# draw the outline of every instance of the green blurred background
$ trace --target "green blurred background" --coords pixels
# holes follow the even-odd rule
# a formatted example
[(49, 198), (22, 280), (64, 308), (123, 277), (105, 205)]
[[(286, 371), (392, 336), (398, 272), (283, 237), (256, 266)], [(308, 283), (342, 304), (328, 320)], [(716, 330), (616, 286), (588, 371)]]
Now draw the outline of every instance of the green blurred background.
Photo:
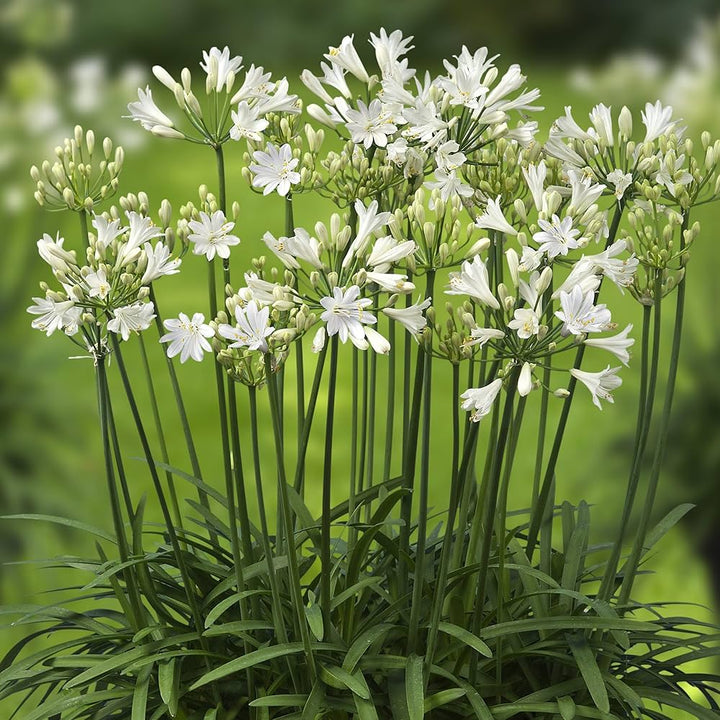
[[(69, 516), (109, 527), (91, 361), (67, 358), (76, 350), (65, 338), (32, 331), (25, 309), (47, 271), (35, 257), (35, 242), (44, 232), (64, 234), (70, 247), (78, 247), (76, 219), (40, 210), (33, 202), (29, 165), (43, 161), (78, 122), (125, 145), (127, 158), (120, 192), (147, 191), (155, 212), (164, 196), (176, 207), (195, 196), (200, 182), (214, 187), (214, 160), (208, 150), (148, 136), (123, 117), (139, 86), (151, 81), (150, 66), (158, 63), (175, 73), (186, 64), (198, 73), (201, 51), (215, 44), (288, 78), (297, 91), (302, 68), (316, 69), (324, 51), (350, 32), (363, 58), (371, 58), (364, 38), (382, 26), (416, 36), (410, 64), (438, 72), (441, 58), (484, 45), (501, 54), (500, 67), (520, 61), (531, 85), (540, 87), (546, 108), (545, 125), (571, 103), (580, 122), (595, 102), (641, 108), (646, 100), (670, 102), (686, 121), (694, 138), (705, 128), (720, 134), (720, 7), (715, 0), (577, 2), (573, 0), (498, 3), (425, 0), (366, 0), (362, 3), (290, 2), (258, 5), (220, 0), (125, 0), (115, 3), (86, 0), (4, 0), (0, 5), (0, 222), (3, 231), (0, 285), (0, 514), (38, 512)], [(704, 228), (689, 267), (688, 316), (674, 430), (657, 516), (683, 501), (699, 505), (658, 549), (650, 567), (657, 572), (640, 583), (638, 598), (701, 603), (691, 614), (709, 618), (720, 604), (720, 498), (717, 491), (720, 456), (720, 324), (717, 274), (720, 206), (698, 210)], [(612, 539), (624, 494), (639, 371), (631, 366), (614, 405), (600, 413), (583, 397), (575, 404), (573, 428), (561, 459), (558, 498), (592, 503), (596, 541)], [(23, 561), (90, 551), (84, 538), (33, 523), (0, 520), (0, 602), (37, 602), (41, 591), (75, 582)], [(237, 230), (243, 242), (234, 262), (240, 267), (265, 248), (258, 242), (264, 230), (282, 231), (282, 203), (250, 194), (238, 171), (241, 146), (228, 147), (229, 198), (241, 202), (242, 214)], [(214, 409), (208, 391), (212, 371), (208, 364), (181, 368), (207, 478), (220, 467)], [(204, 270), (198, 258), (189, 257), (183, 273), (162, 283), (161, 296), (165, 315), (204, 309)], [(312, 227), (317, 219), (326, 220), (332, 209), (301, 197), (296, 210), (296, 224)], [(618, 323), (639, 322), (639, 308), (628, 298), (610, 298)], [(128, 416), (119, 417), (129, 455), (140, 455)], [(514, 487), (514, 506), (524, 506), (529, 488)], [(138, 493), (148, 488), (144, 470), (137, 462)], [(171, 445), (180, 447), (179, 428), (170, 425)], [(445, 439), (439, 433), (434, 446), (438, 458)], [(162, 373), (158, 392), (170, 401)], [(517, 478), (530, 462), (520, 459)], [(155, 96), (173, 103), (160, 87)]]

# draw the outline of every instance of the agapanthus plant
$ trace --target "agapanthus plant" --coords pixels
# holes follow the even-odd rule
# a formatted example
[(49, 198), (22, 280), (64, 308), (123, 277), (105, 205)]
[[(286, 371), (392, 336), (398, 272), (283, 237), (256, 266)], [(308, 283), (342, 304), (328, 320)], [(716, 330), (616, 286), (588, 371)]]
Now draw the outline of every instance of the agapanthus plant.
[[(189, 126), (185, 131), (142, 89), (130, 116), (155, 135), (209, 145), (217, 161), (217, 193), (202, 183), (198, 202), (184, 205), (175, 224), (165, 201), (154, 224), (145, 195), (127, 196), (100, 216), (95, 207), (108, 193), (79, 201), (60, 170), (54, 190), (80, 218), (82, 246), (72, 250), (47, 234), (37, 245), (59, 283), (29, 308), (38, 329), (82, 337), (95, 362), (101, 426), (114, 535), (93, 531), (117, 546), (117, 554), (81, 564), (94, 575), (83, 593), (98, 605), (85, 613), (54, 606), (21, 611), (20, 623), (49, 623), (59, 642), (24, 656), (25, 641), (9, 653), (0, 672), (0, 695), (44, 692), (30, 719), (111, 717), (222, 720), (241, 717), (451, 718), (667, 718), (671, 707), (697, 719), (717, 716), (718, 678), (694, 673), (686, 664), (710, 653), (715, 636), (688, 618), (664, 617), (662, 605), (639, 605), (632, 595), (640, 564), (665, 531), (690, 508), (683, 506), (651, 528), (679, 354), (687, 261), (700, 227), (689, 219), (693, 205), (716, 198), (718, 145), (703, 134), (701, 162), (668, 107), (648, 104), (640, 119), (646, 130), (633, 140), (633, 119), (624, 107), (615, 125), (609, 108), (598, 104), (583, 131), (567, 109), (543, 145), (525, 114), (540, 109), (517, 64), (501, 73), (487, 49), (462, 50), (438, 77), (419, 76), (406, 57), (413, 39), (383, 30), (370, 38), (378, 68), (368, 69), (349, 35), (325, 54), (320, 76), (304, 70), (301, 80), (324, 103), (307, 108), (309, 117), (338, 133), (335, 149), (324, 152), (324, 131), (300, 123), (301, 105), (287, 85), (252, 65), (236, 91), (242, 60), (216, 48), (204, 54), (206, 108), (199, 102), (186, 69), (179, 83), (159, 67), (153, 73), (173, 94)], [(636, 438), (618, 536), (602, 558), (589, 543), (589, 508), (555, 501), (555, 478), (564, 470), (562, 448), (578, 381), (590, 392), (577, 402), (612, 403), (633, 350), (642, 368)], [(174, 360), (204, 362), (217, 398), (222, 478), (203, 475)], [(116, 427), (108, 359), (116, 364), (164, 519), (162, 541), (142, 529), (145, 499), (137, 500)], [(232, 139), (246, 145), (236, 159), (252, 190), (285, 198), (285, 234), (247, 238), (237, 202), (227, 209), (224, 146)], [(153, 285), (179, 270), (180, 256), (193, 247), (184, 261), (208, 265), (208, 303), (162, 321)], [(151, 335), (165, 358), (190, 464), (184, 470), (163, 430), (166, 404), (156, 394), (144, 339)], [(124, 355), (138, 334), (160, 448), (154, 448)], [(675, 325), (661, 417), (655, 411), (661, 364), (661, 306), (676, 296)], [(332, 200), (337, 211), (310, 228), (295, 225), (294, 206), (310, 191)], [(649, 443), (655, 424), (658, 438), (630, 552), (623, 559)], [(514, 455), (524, 437), (537, 437), (534, 476), (515, 478)], [(639, 301), (641, 340), (631, 334), (636, 321), (614, 305), (625, 292)], [(251, 267), (237, 270), (233, 252), (241, 239), (259, 252)], [(508, 488), (517, 481), (528, 489), (525, 509), (509, 514)], [(449, 440), (440, 458), (433, 439), (440, 415)], [(197, 500), (177, 491), (178, 478), (195, 487)], [(263, 436), (272, 436), (272, 458), (263, 449)], [(431, 510), (431, 493), (444, 506)]]

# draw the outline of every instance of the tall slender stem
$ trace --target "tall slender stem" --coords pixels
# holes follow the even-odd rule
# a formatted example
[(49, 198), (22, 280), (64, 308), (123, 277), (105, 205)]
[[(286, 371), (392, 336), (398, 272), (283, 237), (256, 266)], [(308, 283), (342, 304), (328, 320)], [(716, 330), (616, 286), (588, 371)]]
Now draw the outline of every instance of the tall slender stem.
[(396, 323), (393, 319), (389, 319), (388, 336), (391, 347), (389, 354), (388, 361), (387, 397), (386, 412), (385, 435), (383, 471), (383, 481), (389, 480), (391, 474), (394, 420), (395, 402), (395, 364), (397, 353), (395, 345), (396, 331)]

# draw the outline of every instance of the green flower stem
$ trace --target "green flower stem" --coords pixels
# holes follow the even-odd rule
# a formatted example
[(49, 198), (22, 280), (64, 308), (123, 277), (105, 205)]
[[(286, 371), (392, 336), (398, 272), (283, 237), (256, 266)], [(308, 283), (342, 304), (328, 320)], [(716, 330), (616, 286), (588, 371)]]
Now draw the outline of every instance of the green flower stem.
[(81, 231), (81, 237), (83, 248), (87, 248), (89, 245), (88, 227), (87, 216), (87, 211), (83, 209), (78, 210), (78, 215)]
[[(375, 429), (377, 386), (377, 354), (373, 351), (369, 356), (370, 367), (369, 386), (368, 427), (367, 460), (366, 464), (365, 485), (360, 489), (368, 489), (372, 487), (374, 475), (375, 451)], [(370, 519), (370, 505), (365, 505), (366, 521)], [(370, 353), (370, 349), (366, 352)]]
[(264, 358), (273, 429), (279, 491), (281, 520), (284, 526), (286, 535), (288, 539), (288, 563), (290, 574), (290, 586), (292, 597), (292, 604), (297, 616), (297, 620), (311, 677), (313, 683), (317, 674), (316, 664), (310, 640), (308, 624), (304, 614), (304, 603), (298, 563), (297, 553), (294, 540), (294, 531), (285, 471), (283, 446), (281, 429), (279, 421), (279, 401), (276, 378), (272, 370), (272, 362), (270, 354), (266, 353)]
[(275, 626), (275, 631), (279, 642), (283, 643), (287, 642), (287, 635), (283, 617), (282, 604), (278, 588), (273, 557), (273, 552), (270, 542), (270, 532), (268, 527), (263, 488), (258, 435), (258, 419), (256, 390), (255, 386), (248, 386), (250, 411), (250, 420), (254, 471), (263, 546), (268, 572), (268, 579), (270, 587), (273, 606), (273, 618)]
[[(161, 455), (163, 462), (166, 466), (170, 466), (170, 462), (161, 419), (155, 389), (144, 339), (142, 334), (139, 334), (139, 341), (144, 371), (148, 388), (154, 422), (155, 424)], [(179, 506), (177, 494), (174, 479), (170, 471), (166, 469), (165, 473), (175, 525), (181, 529), (183, 528), (182, 517)]]
[[(352, 489), (353, 501), (355, 495), (363, 490), (364, 486), (364, 479), (366, 468), (366, 458), (368, 450), (369, 398), (369, 364), (370, 350), (362, 352), (362, 401), (360, 419), (360, 442), (358, 454), (358, 470), (356, 480)], [(350, 506), (351, 517), (354, 510), (354, 506)]]
[[(665, 453), (670, 424), (670, 419), (678, 368), (683, 326), (685, 302), (685, 275), (677, 285), (677, 296), (675, 312), (675, 322), (663, 411), (645, 500), (632, 550), (623, 573), (623, 583), (620, 591), (618, 603), (621, 609), (628, 603), (641, 557), (643, 552), (658, 486), (661, 469)], [(681, 252), (684, 248), (684, 232), (689, 226), (689, 211), (686, 211), (680, 233), (681, 243)]]
[(107, 398), (106, 399), (107, 404), (106, 409), (108, 425), (118, 476), (128, 518), (132, 521), (134, 518), (134, 510), (120, 449), (119, 439), (112, 406), (111, 396), (108, 387), (106, 387)]
[(330, 365), (328, 383), (328, 392), (322, 489), (321, 558), (321, 607), (326, 623), (330, 623), (332, 566), (331, 559), (330, 538), (331, 522), (330, 518), (331, 506), (332, 468), (332, 446), (334, 422), (335, 398), (337, 379), (338, 345), (338, 336), (334, 335), (330, 340)]
[(313, 382), (305, 415), (300, 438), (294, 485), (295, 491), (302, 495), (304, 486), (303, 471), (304, 463), (308, 447), (310, 434), (316, 406), (325, 360), (327, 353), (327, 342), (320, 352), (316, 366)]
[[(183, 398), (173, 360), (164, 353), (165, 359), (180, 420), (193, 474), (199, 480), (203, 479), (198, 457)], [(164, 332), (162, 320), (154, 290), (151, 285), (150, 292), (150, 300), (154, 303), (156, 315), (155, 322), (160, 337)], [(209, 509), (209, 502), (207, 493), (198, 487), (198, 496), (200, 503), (205, 509)], [(216, 537), (215, 531), (211, 531), (211, 537)]]
[(451, 402), (452, 432), (452, 447), (451, 470), (451, 483), (456, 481), (459, 468), (460, 423), (459, 419), (460, 393), (460, 366), (456, 363), (452, 363), (452, 387)]
[(124, 362), (119, 342), (116, 337), (112, 335), (112, 341), (114, 353), (120, 373), (123, 385), (137, 429), (138, 434), (149, 469), (155, 490), (159, 501), (165, 524), (181, 577), (199, 641), (203, 650), (208, 651), (207, 641), (203, 634), (204, 629), (197, 596), (183, 554), (159, 477), (152, 453)]
[(224, 162), (223, 148), (222, 144), (217, 143), (214, 147), (216, 158), (218, 181), (218, 201), (220, 210), (224, 213), (226, 212), (226, 186)]
[(359, 394), (360, 383), (359, 380), (359, 350), (353, 346), (352, 353), (351, 404), (350, 443), (350, 462), (349, 491), (348, 496), (350, 505), (353, 500), (357, 483), (358, 451)]
[(387, 402), (386, 407), (385, 439), (384, 448), (383, 473), (383, 483), (390, 479), (392, 462), (392, 458), (395, 400), (395, 372), (396, 350), (395, 346), (396, 334), (396, 323), (393, 319), (389, 319), (388, 330), (388, 337), (391, 347), (388, 358)]
[[(105, 362), (105, 357), (101, 356), (97, 361), (96, 374), (99, 416), (105, 464), (106, 477), (114, 528), (119, 550), (120, 559), (123, 564), (129, 561), (129, 549), (117, 489), (113, 467), (112, 452), (110, 444), (108, 403), (109, 393)], [(128, 593), (129, 607), (124, 608), (135, 630), (143, 628), (141, 605), (133, 571), (131, 567), (127, 567), (122, 571)], [(119, 602), (124, 603), (123, 598), (118, 598)]]

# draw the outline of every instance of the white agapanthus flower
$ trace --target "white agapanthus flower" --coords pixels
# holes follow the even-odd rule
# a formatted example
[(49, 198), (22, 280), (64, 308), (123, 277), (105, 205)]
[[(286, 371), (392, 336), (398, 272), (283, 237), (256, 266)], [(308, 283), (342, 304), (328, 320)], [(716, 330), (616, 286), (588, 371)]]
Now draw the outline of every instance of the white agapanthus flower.
[(332, 336), (338, 334), (342, 343), (346, 343), (349, 338), (356, 345), (365, 341), (365, 336), (362, 324), (376, 324), (376, 317), (364, 309), (373, 304), (370, 298), (360, 298), (360, 288), (356, 285), (352, 285), (345, 289), (338, 287), (333, 288), (333, 295), (321, 298), (320, 303), (324, 310), (320, 319), (327, 324), (327, 335)]
[(301, 180), (300, 173), (294, 171), (299, 162), (299, 158), (293, 158), (291, 147), (287, 143), (278, 148), (272, 144), (268, 143), (264, 151), (260, 150), (253, 152), (253, 158), (257, 163), (250, 165), (249, 169), (254, 175), (252, 182), (254, 187), (263, 188), (263, 194), (267, 195), (276, 190), (280, 196), (286, 196), (290, 191), (292, 185), (298, 184)]
[(468, 295), (480, 303), (499, 310), (500, 304), (494, 296), (489, 286), (489, 277), (485, 263), (476, 255), (472, 261), (463, 261), (460, 272), (452, 272), (449, 276), (449, 284), (445, 294), (460, 295)]
[(514, 318), (508, 324), (508, 328), (516, 331), (519, 339), (527, 339), (538, 334), (540, 325), (540, 320), (537, 313), (533, 309), (527, 308), (519, 308), (514, 311)]
[(471, 388), (467, 390), (460, 396), (463, 401), (461, 405), (462, 409), (470, 412), (470, 420), (473, 422), (478, 422), (484, 417), (489, 414), (496, 399), (502, 387), (502, 379), (498, 378), (482, 388)]
[(384, 76), (393, 75), (400, 61), (399, 59), (415, 47), (411, 43), (414, 36), (403, 37), (401, 30), (395, 30), (388, 35), (384, 28), (381, 27), (379, 37), (372, 33), (370, 35), (370, 43), (374, 49), (377, 62), (380, 69)]
[(424, 311), (431, 305), (431, 298), (427, 298), (421, 302), (402, 308), (386, 308), (382, 310), (383, 314), (400, 323), (411, 335), (415, 336), (422, 332), (427, 325), (427, 320)]
[(227, 347), (234, 348), (246, 347), (250, 350), (256, 350), (266, 354), (269, 349), (266, 338), (273, 333), (275, 329), (269, 322), (270, 305), (261, 306), (253, 300), (244, 307), (236, 306), (235, 311), (236, 325), (222, 324), (218, 325), (218, 333), (223, 337), (233, 342)]
[(230, 247), (240, 244), (240, 239), (230, 233), (234, 227), (234, 222), (228, 221), (220, 209), (209, 215), (201, 210), (199, 220), (192, 220), (187, 224), (192, 232), (187, 238), (194, 244), (193, 253), (197, 255), (205, 255), (208, 260), (212, 260), (216, 255), (224, 259), (230, 258)]
[(146, 285), (163, 276), (175, 274), (179, 273), (179, 268), (182, 262), (180, 258), (171, 259), (171, 253), (168, 247), (162, 242), (158, 242), (154, 247), (149, 243), (146, 243), (143, 248), (147, 264), (141, 280), (141, 284)]
[(641, 111), (642, 122), (646, 127), (646, 134), (643, 142), (650, 142), (671, 131), (676, 126), (678, 121), (672, 121), (673, 108), (670, 106), (663, 106), (659, 100), (654, 104), (646, 103), (644, 111)]
[(256, 108), (251, 108), (246, 101), (242, 101), (238, 105), (237, 111), (231, 111), (231, 117), (233, 124), (230, 129), (230, 137), (237, 141), (244, 139), (259, 142), (262, 140), (262, 132), (267, 128), (269, 123), (266, 119), (260, 117)]
[(356, 235), (349, 247), (343, 260), (342, 267), (345, 268), (349, 266), (357, 253), (362, 252), (364, 245), (371, 235), (377, 232), (383, 228), (389, 223), (392, 216), (391, 212), (378, 212), (378, 202), (374, 199), (366, 208), (361, 199), (357, 199), (354, 204), (354, 208), (357, 216), (357, 226)]
[(564, 322), (560, 333), (566, 336), (570, 334), (577, 336), (589, 333), (603, 332), (612, 328), (611, 313), (604, 304), (594, 306), (594, 291), (585, 292), (578, 286), (574, 286), (569, 293), (561, 291), (559, 296), (562, 309), (555, 312), (555, 316)]
[(115, 268), (120, 268), (136, 261), (140, 256), (142, 246), (151, 240), (164, 234), (162, 229), (155, 225), (150, 217), (144, 216), (134, 211), (130, 211), (126, 213), (129, 223), (129, 232), (127, 241), (118, 247), (115, 264)]
[(105, 268), (101, 266), (96, 272), (90, 273), (84, 276), (84, 282), (87, 288), (87, 293), (90, 298), (96, 297), (100, 300), (105, 300), (111, 292), (111, 285), (107, 278)]
[(500, 195), (494, 200), (490, 199), (488, 200), (485, 212), (476, 219), (475, 224), (480, 228), (489, 229), (493, 229), (513, 236), (517, 235), (517, 231), (506, 219), (500, 206)]
[(103, 215), (94, 215), (92, 221), (92, 225), (97, 231), (95, 244), (96, 248), (103, 250), (109, 246), (115, 239), (123, 233), (126, 229), (120, 225), (120, 218), (109, 222)]
[(357, 110), (348, 107), (342, 113), (347, 119), (346, 126), (351, 135), (352, 141), (358, 144), (363, 144), (367, 149), (374, 145), (385, 148), (388, 143), (388, 136), (392, 135), (397, 132), (397, 126), (393, 124), (391, 115), (378, 99), (373, 99), (368, 106), (360, 99), (357, 103)]
[(370, 78), (353, 44), (354, 35), (350, 35), (343, 38), (339, 47), (330, 47), (328, 52), (323, 56), (333, 64), (342, 69), (349, 72), (362, 82), (368, 83)]
[(623, 173), (621, 169), (616, 169), (606, 175), (606, 180), (614, 186), (614, 195), (619, 201), (624, 195), (626, 190), (632, 183), (632, 173)]
[(434, 147), (445, 141), (447, 135), (448, 123), (441, 116), (438, 108), (434, 102), (419, 97), (414, 100), (414, 106), (404, 108), (403, 116), (407, 122), (407, 126), (402, 133), (406, 138), (423, 143), (426, 148)]
[(591, 393), (593, 402), (599, 409), (602, 409), (600, 399), (613, 403), (612, 391), (613, 391), (622, 385), (622, 379), (616, 374), (620, 367), (610, 368), (609, 365), (603, 371), (597, 372), (588, 372), (573, 368), (570, 371), (571, 375), (582, 382)]
[(634, 338), (627, 337), (634, 326), (629, 323), (623, 331), (611, 337), (595, 338), (589, 338), (584, 341), (584, 344), (602, 349), (612, 353), (627, 367), (629, 360), (628, 348), (632, 346), (635, 342)]
[(263, 235), (262, 240), (278, 259), (289, 269), (297, 269), (301, 266), (292, 253), (288, 242), (289, 238), (281, 236), (277, 238), (267, 230)]
[(491, 340), (502, 339), (505, 335), (504, 331), (496, 328), (487, 328), (477, 327), (471, 329), (469, 338), (464, 341), (464, 345), (469, 346), (473, 346), (478, 345), (482, 347)]
[(517, 389), (518, 393), (521, 397), (525, 397), (530, 394), (533, 388), (532, 372), (534, 366), (528, 362), (524, 362), (521, 369), (518, 379)]
[(138, 90), (138, 95), (139, 101), (128, 103), (128, 110), (132, 113), (128, 117), (135, 121), (139, 122), (143, 128), (157, 135), (163, 136), (180, 138), (184, 137), (181, 133), (174, 129), (174, 125), (171, 119), (160, 110), (153, 100), (151, 89), (147, 86), (144, 92), (140, 87)]
[(57, 301), (47, 298), (33, 297), (34, 305), (27, 308), (28, 313), (39, 316), (33, 320), (31, 324), (34, 329), (38, 329), (46, 333), (48, 337), (53, 334), (56, 330), (64, 329), (68, 323), (69, 314), (75, 307), (73, 300)]
[(130, 305), (118, 308), (113, 311), (113, 318), (107, 322), (107, 329), (112, 332), (121, 335), (124, 341), (128, 340), (131, 332), (140, 332), (148, 328), (155, 317), (153, 302), (137, 302)]
[(180, 355), (180, 360), (183, 364), (190, 358), (198, 362), (202, 360), (205, 352), (212, 352), (212, 347), (208, 341), (214, 334), (213, 328), (204, 322), (205, 318), (203, 313), (196, 313), (190, 318), (184, 313), (179, 313), (179, 317), (166, 320), (162, 323), (168, 332), (160, 338), (160, 343), (168, 343), (167, 354), (170, 358)]
[(411, 292), (415, 289), (415, 285), (411, 282), (407, 282), (407, 275), (403, 274), (389, 273), (383, 273), (368, 271), (366, 274), (368, 281), (379, 286), (381, 290), (392, 293), (400, 293), (402, 294)]
[(313, 338), (311, 348), (312, 352), (317, 354), (323, 349), (325, 345), (326, 337), (327, 333), (324, 325), (322, 325), (316, 332)]
[(37, 246), (40, 257), (55, 271), (63, 272), (67, 272), (71, 266), (77, 265), (77, 260), (75, 252), (66, 250), (63, 246), (64, 242), (64, 238), (58, 232), (55, 239), (45, 232), (43, 238), (37, 241)]
[(417, 246), (413, 240), (399, 241), (391, 235), (377, 238), (367, 259), (367, 265), (377, 272), (386, 272), (394, 264), (413, 253)]
[(536, 210), (542, 211), (544, 207), (544, 185), (547, 174), (547, 166), (542, 159), (537, 165), (531, 163), (526, 167), (522, 167), (522, 171), (531, 194)]
[(219, 93), (233, 79), (242, 66), (242, 57), (236, 56), (231, 58), (229, 49), (226, 45), (221, 52), (218, 47), (213, 47), (209, 51), (203, 51), (203, 62), (200, 63), (201, 68), (207, 73), (207, 89), (209, 93), (212, 89)]
[(590, 113), (590, 119), (595, 129), (598, 140), (608, 147), (612, 147), (614, 143), (614, 136), (611, 112), (611, 107), (607, 107), (602, 102), (593, 108)]
[(455, 170), (446, 171), (438, 167), (435, 171), (435, 181), (428, 181), (424, 184), (431, 189), (437, 189), (440, 193), (442, 200), (446, 202), (455, 196), (464, 197), (469, 197), (473, 196), (474, 192), (473, 188), (462, 181), (462, 180)]
[(389, 353), (391, 348), (391, 345), (389, 341), (377, 331), (370, 327), (364, 327), (365, 337), (369, 344), (376, 353), (385, 355)]
[(585, 238), (578, 238), (582, 233), (578, 230), (573, 228), (573, 220), (570, 216), (561, 219), (553, 213), (551, 223), (543, 219), (537, 221), (542, 230), (533, 234), (533, 238), (539, 245), (538, 250), (547, 254), (549, 259), (553, 259), (559, 255), (567, 255), (568, 251), (580, 247)]

